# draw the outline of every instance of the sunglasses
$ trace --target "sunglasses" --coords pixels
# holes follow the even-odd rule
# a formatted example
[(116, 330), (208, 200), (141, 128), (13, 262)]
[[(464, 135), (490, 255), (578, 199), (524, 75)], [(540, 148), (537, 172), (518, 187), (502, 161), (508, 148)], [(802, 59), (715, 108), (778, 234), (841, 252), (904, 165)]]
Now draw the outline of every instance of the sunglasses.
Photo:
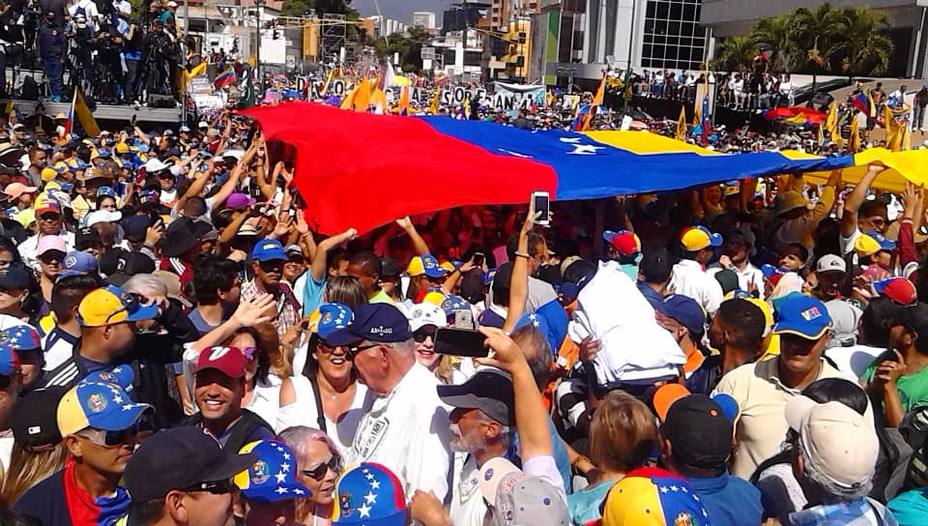
[(437, 332), (437, 328), (433, 327), (424, 327), (417, 330), (413, 333), (413, 338), (416, 343), (421, 343), (425, 341), (430, 337), (434, 343)]
[(380, 346), (381, 345), (378, 343), (362, 346), (351, 346), (346, 348), (347, 354), (349, 360), (353, 361), (358, 354), (367, 350)]
[(331, 470), (337, 474), (341, 472), (342, 466), (341, 459), (337, 456), (333, 455), (327, 462), (321, 463), (311, 469), (301, 470), (302, 474), (313, 479), (313, 480), (320, 481), (324, 478), (328, 471)]
[(55, 221), (60, 219), (60, 214), (54, 213), (45, 213), (47, 214), (42, 214), (39, 218), (43, 221)]
[(224, 480), (200, 482), (182, 489), (185, 492), (207, 492), (216, 495), (226, 494), (232, 492), (233, 485), (229, 479)]
[(128, 428), (122, 430), (114, 431), (93, 430), (95, 433), (83, 435), (86, 439), (99, 446), (111, 448), (123, 445), (136, 437), (139, 431), (139, 426), (137, 422)]
[(54, 252), (42, 254), (43, 255), (38, 256), (38, 260), (46, 264), (50, 264), (53, 262), (60, 262), (65, 258), (65, 254), (55, 251)]

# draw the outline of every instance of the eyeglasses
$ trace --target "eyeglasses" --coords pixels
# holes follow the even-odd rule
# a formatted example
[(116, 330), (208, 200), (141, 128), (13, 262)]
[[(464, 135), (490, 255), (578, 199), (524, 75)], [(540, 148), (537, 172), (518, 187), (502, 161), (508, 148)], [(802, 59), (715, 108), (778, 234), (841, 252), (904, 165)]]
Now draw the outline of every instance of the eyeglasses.
[(382, 344), (376, 343), (371, 345), (363, 346), (351, 346), (346, 348), (347, 352), (348, 359), (353, 361), (358, 354), (367, 350), (380, 346)]
[(313, 479), (313, 480), (320, 481), (324, 478), (328, 471), (331, 470), (337, 474), (341, 472), (342, 466), (340, 457), (333, 455), (328, 461), (318, 464), (315, 468), (301, 470), (302, 474)]
[(417, 343), (423, 343), (426, 339), (431, 338), (434, 343), (436, 335), (438, 329), (433, 326), (431, 327), (423, 327), (415, 331), (413, 334), (414, 341)]
[(229, 493), (232, 491), (233, 487), (232, 483), (227, 479), (225, 480), (211, 481), (201, 482), (182, 489), (185, 492), (207, 492), (216, 495), (220, 495)]

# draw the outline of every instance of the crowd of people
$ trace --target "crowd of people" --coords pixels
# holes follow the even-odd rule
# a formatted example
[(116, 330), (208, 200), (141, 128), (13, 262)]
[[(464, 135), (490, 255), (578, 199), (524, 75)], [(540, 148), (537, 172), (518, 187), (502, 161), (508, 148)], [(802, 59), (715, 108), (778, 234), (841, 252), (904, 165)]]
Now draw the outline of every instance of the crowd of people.
[[(928, 193), (912, 184), (898, 194), (877, 190), (884, 166), (875, 162), (851, 189), (836, 171), (823, 185), (809, 183), (799, 174), (603, 200), (553, 203), (551, 213), (526, 206), (465, 207), (405, 218), (367, 233), (351, 229), (326, 237), (306, 224), (291, 158), (248, 119), (227, 109), (199, 123), (154, 131), (132, 126), (84, 138), (11, 121), (0, 133), (0, 520), (5, 525), (326, 525), (708, 525), (922, 525), (928, 518), (928, 271)], [(790, 147), (793, 139), (776, 137), (777, 147)]]

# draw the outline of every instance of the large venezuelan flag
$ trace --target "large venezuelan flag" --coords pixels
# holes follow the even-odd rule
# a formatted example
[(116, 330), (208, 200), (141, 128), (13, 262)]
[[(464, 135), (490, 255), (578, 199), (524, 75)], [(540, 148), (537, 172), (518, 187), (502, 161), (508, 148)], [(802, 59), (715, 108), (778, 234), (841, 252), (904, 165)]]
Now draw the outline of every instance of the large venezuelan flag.
[(332, 234), (353, 227), (363, 233), (400, 217), (460, 206), (524, 203), (533, 190), (547, 190), (555, 200), (599, 198), (645, 192), (675, 190), (727, 180), (848, 168), (857, 164), (853, 156), (830, 157), (794, 156), (776, 152), (723, 155), (670, 139), (641, 132), (600, 132), (530, 131), (483, 122), (436, 116), (414, 118), (353, 112), (307, 102), (293, 102), (276, 106), (252, 108), (241, 112), (258, 120), (267, 139), (285, 142), (297, 149), (295, 183), (307, 203), (306, 218), (320, 233)]

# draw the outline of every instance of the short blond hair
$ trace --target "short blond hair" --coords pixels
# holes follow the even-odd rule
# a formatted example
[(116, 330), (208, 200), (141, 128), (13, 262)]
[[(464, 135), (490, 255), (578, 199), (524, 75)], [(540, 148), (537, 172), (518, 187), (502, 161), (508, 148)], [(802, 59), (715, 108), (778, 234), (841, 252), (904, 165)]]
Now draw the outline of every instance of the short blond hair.
[(616, 471), (628, 471), (642, 466), (657, 446), (658, 434), (653, 414), (645, 404), (636, 398), (622, 391), (613, 391), (608, 393), (596, 409), (591, 422), (590, 433), (590, 456), (593, 463), (600, 468)]

